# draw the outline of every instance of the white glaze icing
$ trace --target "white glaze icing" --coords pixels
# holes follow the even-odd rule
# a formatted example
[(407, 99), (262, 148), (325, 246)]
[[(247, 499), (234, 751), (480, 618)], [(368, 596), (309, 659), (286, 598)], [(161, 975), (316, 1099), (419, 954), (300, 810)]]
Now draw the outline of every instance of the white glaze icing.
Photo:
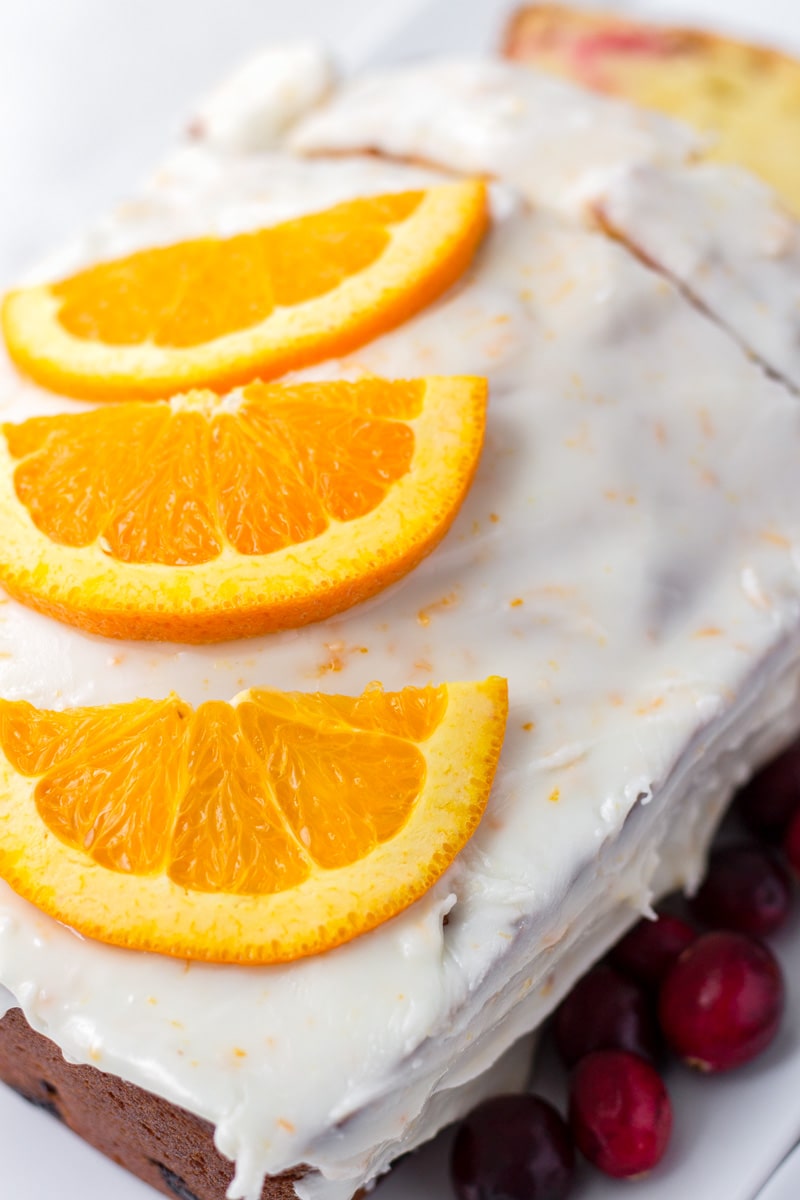
[(650, 164), (619, 172), (598, 194), (597, 207), (606, 223), (650, 261), (670, 275), (774, 371), (800, 389), (800, 237), (797, 224), (767, 185), (739, 169), (704, 163), (688, 171)]
[(322, 100), (332, 88), (335, 76), (331, 59), (315, 43), (267, 46), (245, 63), (206, 98), (190, 124), (190, 133), (209, 142), (222, 151), (256, 151), (274, 148), (292, 124)]
[(641, 162), (682, 163), (703, 145), (700, 135), (677, 122), (608, 97), (594, 96), (567, 82), (520, 65), (484, 59), (437, 60), (359, 78), (337, 91), (330, 102), (299, 123), (291, 135), (291, 145), (302, 153), (325, 153), (374, 149), (399, 158), (425, 160), (463, 173), (490, 174), (509, 181), (534, 201), (565, 210), (580, 208), (594, 181), (620, 165)]
[[(615, 242), (552, 213), (530, 211), (511, 188), (493, 193), (494, 227), (468, 276), (427, 312), (340, 363), (325, 363), (305, 376), (485, 372), (492, 386), (487, 445), (478, 478), (448, 539), (408, 579), (369, 603), (321, 625), (267, 639), (210, 648), (129, 645), (91, 638), (7, 603), (0, 614), (0, 694), (55, 706), (163, 695), (174, 688), (190, 701), (229, 696), (254, 682), (355, 693), (375, 677), (390, 686), (503, 672), (510, 680), (511, 712), (501, 767), (485, 821), (442, 881), (404, 915), (331, 954), (280, 968), (211, 967), (110, 949), (75, 936), (0, 886), (0, 977), (32, 1022), (72, 1058), (114, 1072), (215, 1122), (219, 1148), (238, 1164), (231, 1196), (258, 1196), (262, 1175), (304, 1161), (317, 1169), (299, 1188), (306, 1200), (340, 1200), (468, 1105), (468, 1086), (522, 1033), (536, 1025), (580, 972), (662, 889), (697, 881), (709, 835), (733, 786), (796, 730), (800, 643), (800, 408), (782, 385), (767, 379), (726, 334)], [(299, 162), (279, 156), (252, 158), (195, 146), (162, 172), (152, 190), (59, 260), (65, 266), (201, 230), (232, 231), (323, 206), (347, 195), (416, 185), (430, 174), (370, 159)], [(23, 382), (3, 363), (0, 402), (3, 420), (71, 407)]]
[(302, 153), (325, 153), (371, 149), (403, 159), (432, 161), (459, 171), (495, 175), (515, 185), (533, 202), (580, 213), (587, 205), (599, 211), (606, 222), (651, 262), (675, 279), (771, 369), (800, 388), (800, 237), (797, 224), (768, 186), (739, 168), (691, 162), (701, 146), (697, 135), (673, 121), (606, 97), (588, 101), (585, 90), (518, 65), (467, 58), (405, 67), (351, 83), (296, 125), (290, 141)]

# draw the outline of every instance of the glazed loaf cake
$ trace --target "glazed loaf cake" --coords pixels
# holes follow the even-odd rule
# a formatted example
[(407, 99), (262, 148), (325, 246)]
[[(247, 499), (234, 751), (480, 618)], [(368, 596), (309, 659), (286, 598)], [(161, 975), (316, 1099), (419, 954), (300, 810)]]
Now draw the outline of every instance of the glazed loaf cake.
[[(601, 216), (625, 231), (616, 190), (643, 171), (667, 171), (693, 186), (694, 135), (659, 117), (506, 64), (474, 60), (389, 72), (344, 87), (304, 119), (254, 119), (259, 89), (227, 90), (224, 122), (209, 111), (145, 193), (44, 269), (45, 277), (159, 241), (260, 226), (356, 196), (417, 188), (457, 173), (487, 175), (492, 184), (492, 230), (467, 276), (425, 312), (343, 360), (307, 370), (303, 378), (411, 377), (432, 372), (487, 375), (492, 396), (486, 447), (475, 484), (447, 540), (399, 586), (340, 617), (287, 634), (211, 649), (110, 643), (56, 624), (10, 602), (0, 631), (0, 694), (55, 707), (179, 693), (194, 703), (268, 678), (288, 687), (356, 692), (377, 676), (388, 686), (499, 673), (509, 678), (511, 710), (501, 766), (484, 822), (442, 879), (405, 913), (330, 953), (279, 967), (213, 966), (116, 949), (76, 936), (0, 885), (0, 982), (19, 1005), (2, 1022), (2, 1075), (23, 1093), (56, 1109), (75, 1129), (169, 1194), (206, 1200), (296, 1194), (304, 1200), (348, 1200), (406, 1150), (430, 1137), (498, 1083), (486, 1071), (550, 1012), (578, 976), (660, 895), (700, 879), (709, 840), (735, 787), (800, 729), (800, 499), (796, 488), (800, 413), (793, 387), (764, 369), (763, 343), (710, 293), (704, 303), (653, 265), (637, 220), (626, 242), (603, 231)], [(2, 365), (0, 405), (5, 420), (69, 408)], [(778, 264), (770, 285), (782, 306), (781, 254), (753, 243), (746, 264), (733, 270), (735, 302), (758, 271)], [(770, 336), (770, 364), (792, 379), (796, 327), (788, 316)], [(740, 242), (732, 229), (717, 238), (723, 262), (740, 263)], [(279, 145), (234, 136), (245, 123)]]

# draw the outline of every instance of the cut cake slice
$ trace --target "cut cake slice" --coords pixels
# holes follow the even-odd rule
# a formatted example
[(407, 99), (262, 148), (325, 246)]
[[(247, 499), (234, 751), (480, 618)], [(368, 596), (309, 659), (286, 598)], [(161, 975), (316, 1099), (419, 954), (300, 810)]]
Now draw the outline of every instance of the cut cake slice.
[(800, 62), (791, 55), (706, 31), (648, 23), (618, 13), (589, 11), (556, 4), (536, 4), (520, 8), (512, 17), (505, 32), (504, 53), (509, 57), (574, 81), (586, 87), (669, 114), (714, 135), (708, 153), (714, 161), (740, 165), (755, 173), (777, 190), (795, 214), (800, 216), (800, 172), (795, 154), (788, 149), (795, 145), (800, 121)]

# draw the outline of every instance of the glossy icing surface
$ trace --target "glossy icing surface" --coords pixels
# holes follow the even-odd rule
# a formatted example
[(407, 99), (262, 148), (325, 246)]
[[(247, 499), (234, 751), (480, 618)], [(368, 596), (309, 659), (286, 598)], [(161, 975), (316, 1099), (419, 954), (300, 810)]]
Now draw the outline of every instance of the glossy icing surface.
[(489, 174), (507, 180), (534, 201), (564, 210), (579, 208), (597, 177), (633, 163), (681, 164), (703, 144), (698, 133), (659, 115), (609, 98), (590, 94), (569, 83), (522, 66), (483, 59), (436, 60), (357, 79), (337, 91), (331, 103), (309, 114), (289, 137), (293, 148), (306, 153), (329, 153), (370, 149), (399, 158), (428, 161), (462, 173)]
[[(469, 275), (428, 311), (342, 362), (322, 364), (307, 377), (486, 373), (492, 390), (487, 440), (478, 478), (448, 539), (410, 577), (374, 600), (326, 623), (263, 640), (206, 648), (122, 644), (93, 639), (6, 602), (0, 611), (0, 694), (54, 707), (180, 693), (191, 702), (230, 695), (254, 683), (355, 693), (376, 677), (388, 686), (499, 673), (509, 676), (511, 712), (501, 767), (486, 818), (472, 841), (433, 891), (396, 920), (328, 955), (282, 968), (209, 967), (115, 950), (82, 940), (0, 887), (0, 977), (35, 1027), (54, 1039), (69, 1057), (115, 1072), (215, 1122), (219, 1148), (237, 1161), (233, 1196), (258, 1196), (262, 1177), (303, 1160), (318, 1169), (299, 1188), (304, 1197), (339, 1200), (467, 1105), (461, 1089), (542, 1018), (573, 980), (660, 890), (697, 879), (709, 834), (732, 787), (795, 730), (800, 666), (800, 405), (669, 282), (640, 264), (625, 248), (570, 217), (527, 204), (507, 152), (508, 168), (486, 162), (483, 169), (510, 177), (493, 189), (493, 228)], [(173, 237), (252, 227), (364, 193), (414, 187), (435, 177), (428, 171), (369, 157), (302, 159), (199, 143), (175, 156), (144, 196), (44, 268), (42, 274)], [(620, 163), (615, 149), (578, 168), (605, 128), (588, 94), (563, 128), (593, 125), (561, 194), (585, 195), (599, 168)], [(25, 384), (3, 363), (0, 404), (4, 420), (72, 406)], [(495, 139), (479, 133), (467, 170), (477, 170)], [(522, 132), (552, 118), (532, 106)]]
[(797, 389), (800, 385), (800, 231), (797, 223), (770, 187), (740, 168), (694, 162), (700, 135), (659, 115), (598, 95), (588, 104), (585, 91), (527, 68), (476, 59), (454, 59), (406, 67), (349, 83), (320, 109), (311, 111), (290, 136), (294, 147), (313, 154), (371, 149), (402, 159), (432, 161), (462, 172), (490, 173), (514, 184), (531, 202), (588, 217), (592, 212), (647, 261), (678, 282), (699, 306), (708, 311), (750, 351)]
[(294, 122), (321, 101), (333, 89), (334, 69), (332, 63), (315, 44), (268, 45), (240, 67), (204, 100), (189, 127), (190, 135), (225, 150), (233, 149), (245, 152), (277, 145)]
[(741, 343), (793, 386), (800, 389), (800, 229), (769, 187), (737, 168), (702, 164), (690, 170), (669, 168), (647, 164), (620, 173), (601, 190), (596, 204), (603, 220), (647, 259), (677, 281), (698, 302), (713, 313)]

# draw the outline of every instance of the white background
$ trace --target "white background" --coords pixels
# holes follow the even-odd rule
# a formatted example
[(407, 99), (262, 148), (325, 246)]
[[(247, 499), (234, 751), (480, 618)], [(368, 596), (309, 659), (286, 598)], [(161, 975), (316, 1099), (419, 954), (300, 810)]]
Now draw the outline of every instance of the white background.
[[(489, 47), (511, 5), (503, 0), (18, 0), (0, 0), (0, 286), (128, 193), (161, 156), (198, 96), (261, 42), (316, 35), (335, 45), (345, 66), (369, 59), (404, 58), (418, 49)], [(792, 980), (790, 1015), (780, 1041), (765, 1059), (730, 1080), (701, 1081), (677, 1071), (670, 1081), (676, 1103), (676, 1137), (663, 1171), (641, 1186), (610, 1185), (585, 1175), (579, 1200), (749, 1200), (800, 1132), (800, 921), (781, 942)], [(146, 1200), (155, 1194), (99, 1157), (53, 1121), (0, 1088), (0, 1199), (5, 1200)], [(615, 6), (686, 21), (706, 22), (800, 51), (800, 0), (694, 0), (629, 3)], [(448, 1200), (445, 1151), (441, 1142), (401, 1168), (378, 1193), (382, 1200)], [(800, 1195), (800, 1162), (777, 1178), (769, 1200), (796, 1200)]]

